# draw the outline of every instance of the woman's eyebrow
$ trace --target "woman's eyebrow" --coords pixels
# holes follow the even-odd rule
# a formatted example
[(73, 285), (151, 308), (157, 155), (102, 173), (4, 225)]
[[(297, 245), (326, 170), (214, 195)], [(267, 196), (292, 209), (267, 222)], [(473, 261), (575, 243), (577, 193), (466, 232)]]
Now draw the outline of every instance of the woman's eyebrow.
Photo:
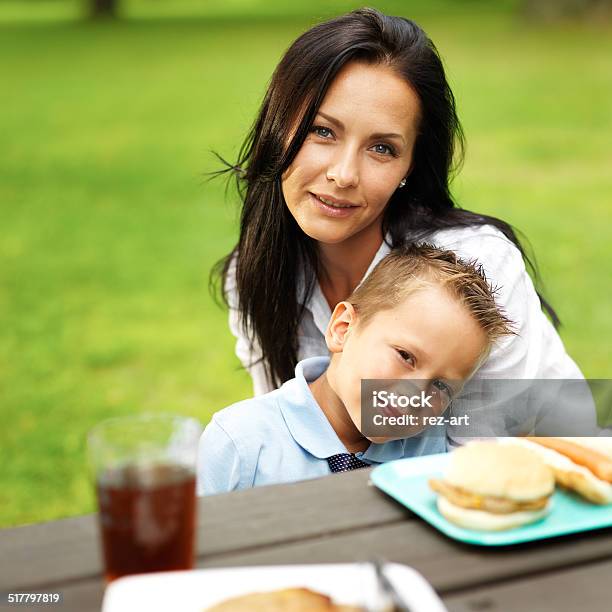
[[(371, 135), (371, 138), (392, 138), (401, 139), (405, 144), (405, 139), (401, 134), (395, 133), (375, 133)], [(319, 115), (326, 119), (331, 123), (337, 126), (341, 129), (345, 128), (344, 124), (339, 120), (325, 113), (318, 111), (318, 115)]]

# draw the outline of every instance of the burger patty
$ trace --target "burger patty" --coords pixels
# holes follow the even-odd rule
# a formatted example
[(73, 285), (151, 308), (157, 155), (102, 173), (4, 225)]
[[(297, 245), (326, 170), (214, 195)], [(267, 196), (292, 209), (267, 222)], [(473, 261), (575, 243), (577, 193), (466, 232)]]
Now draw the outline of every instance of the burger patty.
[(472, 493), (439, 479), (429, 479), (430, 486), (433, 490), (447, 498), (451, 503), (465, 508), (481, 510), (497, 514), (504, 514), (521, 511), (533, 511), (543, 509), (548, 501), (549, 497), (545, 496), (534, 500), (526, 501), (517, 501), (499, 497), (480, 495)]

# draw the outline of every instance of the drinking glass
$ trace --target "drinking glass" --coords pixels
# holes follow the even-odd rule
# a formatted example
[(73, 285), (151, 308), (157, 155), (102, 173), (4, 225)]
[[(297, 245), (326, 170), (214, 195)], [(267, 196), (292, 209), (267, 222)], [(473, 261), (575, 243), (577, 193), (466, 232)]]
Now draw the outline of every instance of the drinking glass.
[(203, 427), (196, 419), (169, 414), (143, 414), (110, 419), (102, 422), (93, 428), (88, 435), (88, 447), (90, 462), (93, 467), (99, 511), (99, 521), (106, 577), (109, 582), (123, 575), (193, 568), (196, 518), (195, 471), (198, 441)]

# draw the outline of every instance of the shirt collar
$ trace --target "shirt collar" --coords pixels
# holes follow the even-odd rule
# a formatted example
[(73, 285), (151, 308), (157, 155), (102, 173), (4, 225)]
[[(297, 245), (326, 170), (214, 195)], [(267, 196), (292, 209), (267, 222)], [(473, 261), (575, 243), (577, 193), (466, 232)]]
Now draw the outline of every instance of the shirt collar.
[(388, 232), (373, 258), (366, 272), (362, 278), (359, 285), (369, 276), (372, 271), (380, 261), (390, 253), (391, 249), (390, 245), (391, 243), (391, 236)]
[[(348, 452), (316, 401), (308, 385), (325, 372), (330, 362), (330, 357), (312, 357), (299, 362), (295, 369), (295, 377), (283, 385), (283, 399), (280, 403), (280, 409), (286, 424), (296, 443), (312, 455), (320, 459), (325, 459), (334, 455)], [(395, 440), (382, 444), (371, 444), (363, 453), (355, 453), (357, 457), (369, 463), (382, 463), (404, 457), (405, 440)]]
[(280, 407), (283, 417), (290, 432), (297, 444), (316, 457), (322, 459), (347, 451), (314, 398), (308, 384), (318, 378), (328, 368), (330, 361), (330, 357), (312, 357), (299, 362), (295, 369), (295, 378), (284, 384)]

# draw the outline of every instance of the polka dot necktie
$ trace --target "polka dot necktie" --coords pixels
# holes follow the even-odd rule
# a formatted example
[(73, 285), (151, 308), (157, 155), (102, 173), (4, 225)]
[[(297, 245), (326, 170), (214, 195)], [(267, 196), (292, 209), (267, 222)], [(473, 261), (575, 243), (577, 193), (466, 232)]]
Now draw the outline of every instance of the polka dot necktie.
[(328, 464), (332, 472), (344, 472), (371, 466), (367, 463), (363, 462), (352, 454), (348, 453), (340, 453), (327, 458)]

